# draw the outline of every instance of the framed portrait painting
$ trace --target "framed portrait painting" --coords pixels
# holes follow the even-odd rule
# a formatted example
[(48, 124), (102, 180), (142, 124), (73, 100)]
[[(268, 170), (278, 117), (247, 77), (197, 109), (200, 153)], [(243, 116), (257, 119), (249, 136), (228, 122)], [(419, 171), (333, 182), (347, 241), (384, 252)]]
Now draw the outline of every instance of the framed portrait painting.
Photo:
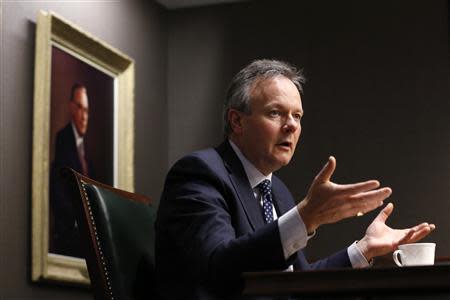
[(96, 38), (54, 13), (41, 11), (37, 17), (36, 37), (33, 138), (32, 192), (32, 281), (49, 281), (79, 285), (88, 285), (90, 281), (81, 247), (77, 221), (67, 184), (61, 175), (61, 168), (69, 167), (95, 180), (129, 191), (134, 191), (133, 165), (134, 143), (134, 63), (131, 58)]

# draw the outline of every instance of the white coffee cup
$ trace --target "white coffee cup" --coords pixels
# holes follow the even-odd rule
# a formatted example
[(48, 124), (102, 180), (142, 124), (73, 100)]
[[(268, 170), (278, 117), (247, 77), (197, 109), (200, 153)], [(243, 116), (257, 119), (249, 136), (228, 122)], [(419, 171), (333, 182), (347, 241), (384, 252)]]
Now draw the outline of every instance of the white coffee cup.
[(414, 243), (412, 244), (406, 244), (400, 245), (398, 250), (394, 251), (393, 256), (394, 261), (399, 267), (406, 266), (431, 265), (434, 265), (435, 255), (435, 243)]

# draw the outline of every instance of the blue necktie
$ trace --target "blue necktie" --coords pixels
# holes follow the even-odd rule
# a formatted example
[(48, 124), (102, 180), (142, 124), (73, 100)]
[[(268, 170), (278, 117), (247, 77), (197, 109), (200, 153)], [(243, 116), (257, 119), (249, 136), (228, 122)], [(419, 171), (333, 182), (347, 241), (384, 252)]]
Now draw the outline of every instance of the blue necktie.
[(270, 180), (266, 179), (257, 185), (257, 186), (261, 194), (263, 202), (263, 208), (264, 220), (266, 224), (269, 223), (273, 222), (273, 215), (271, 187), (271, 183)]

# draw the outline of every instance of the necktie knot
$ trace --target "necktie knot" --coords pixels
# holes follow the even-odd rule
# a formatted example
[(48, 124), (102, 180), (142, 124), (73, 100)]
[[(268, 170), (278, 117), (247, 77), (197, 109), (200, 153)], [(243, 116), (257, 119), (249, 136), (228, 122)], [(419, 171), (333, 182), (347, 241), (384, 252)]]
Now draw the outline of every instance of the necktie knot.
[(270, 194), (271, 190), (271, 184), (270, 180), (266, 179), (265, 179), (257, 185), (258, 188), (261, 194), (264, 195)]

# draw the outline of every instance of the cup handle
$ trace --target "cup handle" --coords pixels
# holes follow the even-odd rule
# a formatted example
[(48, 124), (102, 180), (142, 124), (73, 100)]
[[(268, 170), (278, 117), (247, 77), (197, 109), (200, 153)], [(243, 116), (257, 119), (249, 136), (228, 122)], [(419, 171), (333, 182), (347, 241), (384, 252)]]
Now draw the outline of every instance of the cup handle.
[(395, 250), (393, 253), (393, 259), (396, 264), (396, 265), (401, 267), (403, 266), (399, 258), (399, 256), (401, 252), (401, 250)]

